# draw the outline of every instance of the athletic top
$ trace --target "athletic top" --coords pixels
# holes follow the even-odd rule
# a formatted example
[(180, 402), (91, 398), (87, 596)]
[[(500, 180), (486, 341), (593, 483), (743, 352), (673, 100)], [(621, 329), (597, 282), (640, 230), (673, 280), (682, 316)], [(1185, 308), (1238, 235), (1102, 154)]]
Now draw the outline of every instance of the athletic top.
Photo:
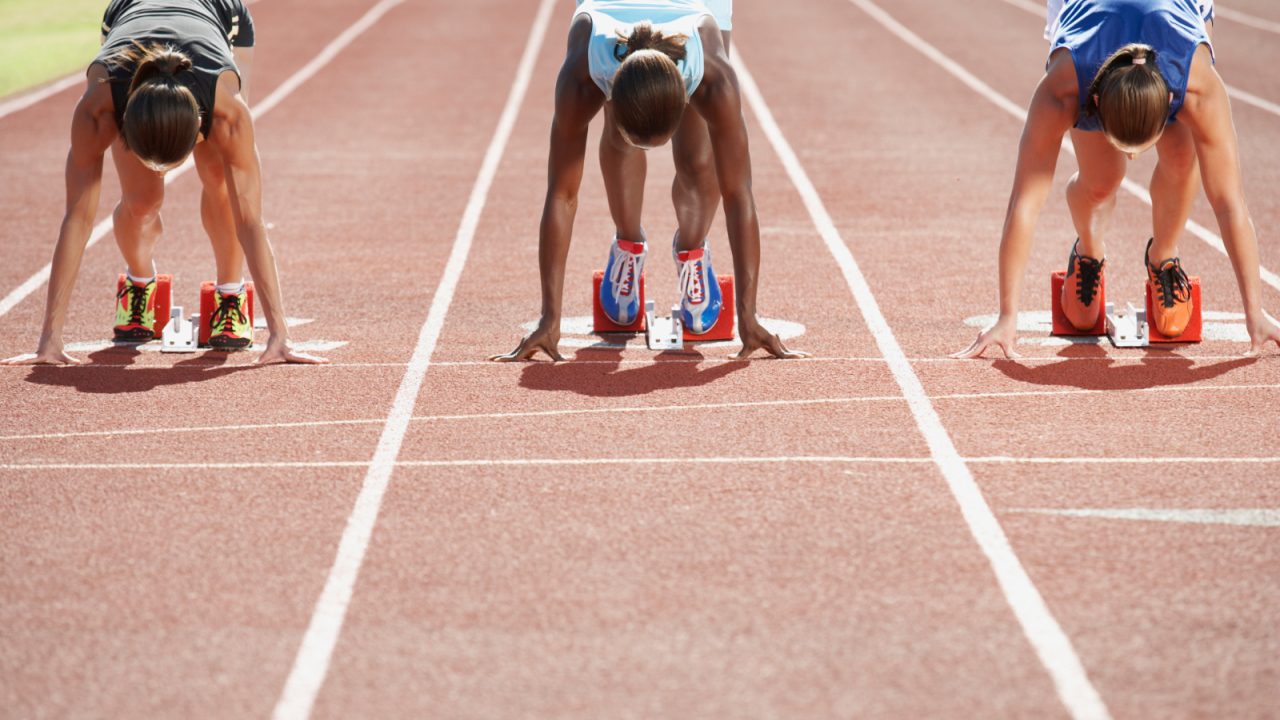
[(1088, 131), (1101, 131), (1098, 117), (1086, 117), (1084, 110), (1089, 90), (1095, 76), (1107, 58), (1122, 46), (1131, 43), (1143, 43), (1155, 48), (1155, 63), (1173, 95), (1168, 121), (1173, 123), (1184, 102), (1192, 58), (1199, 45), (1205, 44), (1212, 50), (1199, 0), (1068, 0), (1061, 11), (1049, 54), (1062, 47), (1070, 49), (1076, 71), (1079, 90), (1079, 108), (1076, 127)]
[(201, 112), (201, 134), (207, 138), (211, 126), (218, 79), (226, 71), (238, 72), (231, 47), (254, 47), (254, 28), (252, 18), (241, 0), (112, 0), (104, 13), (102, 47), (93, 62), (107, 68), (111, 86), (117, 125), (122, 129), (128, 94), (135, 68), (132, 63), (118, 63), (114, 56), (133, 46), (134, 41), (149, 44), (157, 42), (175, 45), (190, 58), (194, 67), (175, 75), (176, 79), (192, 91)]
[(686, 58), (676, 63), (684, 78), (688, 95), (692, 96), (703, 78), (704, 64), (704, 49), (696, 27), (703, 16), (713, 15), (722, 31), (731, 28), (731, 0), (712, 0), (719, 12), (715, 12), (700, 0), (580, 0), (574, 17), (585, 14), (591, 18), (593, 30), (588, 49), (589, 68), (591, 77), (607, 98), (611, 98), (612, 83), (626, 49), (625, 42), (619, 40), (618, 33), (625, 37), (630, 35), (632, 27), (641, 22), (650, 22), (656, 30), (666, 35), (683, 35), (687, 37), (685, 44)]

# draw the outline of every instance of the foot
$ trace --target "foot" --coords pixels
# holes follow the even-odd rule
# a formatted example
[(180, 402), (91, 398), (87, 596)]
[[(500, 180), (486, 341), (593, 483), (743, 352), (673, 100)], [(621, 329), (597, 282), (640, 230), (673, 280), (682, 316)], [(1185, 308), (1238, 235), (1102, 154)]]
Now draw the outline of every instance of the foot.
[(1072, 326), (1081, 331), (1086, 331), (1095, 327), (1098, 321), (1102, 304), (1099, 291), (1102, 281), (1105, 261), (1078, 254), (1079, 239), (1077, 239), (1070, 254), (1065, 279), (1062, 288), (1061, 304), (1063, 312)]
[(1148, 243), (1144, 258), (1147, 269), (1149, 290), (1152, 301), (1152, 316), (1148, 321), (1165, 337), (1176, 337), (1184, 331), (1191, 320), (1193, 309), (1190, 281), (1180, 265), (1180, 260), (1176, 257), (1165, 259), (1153, 264), (1150, 258), (1150, 250), (1153, 243), (1153, 238)]
[(642, 311), (639, 286), (646, 254), (646, 245), (642, 242), (637, 243), (615, 238), (611, 247), (600, 289), (600, 305), (611, 321), (621, 326), (630, 325)]
[(113, 330), (115, 339), (133, 341), (147, 341), (155, 338), (156, 310), (155, 306), (157, 283), (154, 277), (149, 283), (126, 281), (117, 296), (115, 323)]
[(718, 282), (712, 268), (709, 248), (705, 246), (690, 251), (677, 251), (673, 242), (673, 255), (678, 273), (681, 298), (681, 312), (684, 328), (689, 332), (696, 335), (704, 334), (711, 330), (719, 319), (722, 307), (722, 297)]
[(253, 332), (252, 323), (246, 311), (248, 300), (247, 289), (243, 288), (237, 293), (226, 293), (216, 292), (217, 305), (209, 320), (211, 329), (209, 343), (211, 347), (222, 349), (241, 349), (251, 345)]

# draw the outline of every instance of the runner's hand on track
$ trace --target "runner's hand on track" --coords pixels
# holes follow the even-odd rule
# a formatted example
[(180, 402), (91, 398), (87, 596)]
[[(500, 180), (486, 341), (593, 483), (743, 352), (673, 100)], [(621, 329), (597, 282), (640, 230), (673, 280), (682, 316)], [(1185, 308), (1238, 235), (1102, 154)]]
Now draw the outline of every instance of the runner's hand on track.
[(1250, 325), (1249, 330), (1251, 341), (1250, 349), (1246, 351), (1245, 356), (1253, 357), (1260, 356), (1263, 352), (1268, 342), (1273, 342), (1280, 346), (1280, 325), (1263, 310), (1259, 320)]
[(520, 342), (516, 349), (508, 353), (490, 356), (489, 360), (499, 362), (510, 362), (532, 360), (539, 350), (546, 354), (554, 361), (564, 361), (564, 357), (558, 352), (559, 332), (559, 321), (543, 318), (537, 328)]
[(289, 363), (306, 364), (328, 364), (328, 359), (294, 351), (286, 341), (276, 342), (269, 340), (266, 348), (254, 363), (263, 365)]
[(77, 365), (82, 364), (81, 360), (67, 354), (62, 347), (42, 349), (35, 353), (28, 353), (0, 360), (0, 365), (16, 366), (39, 365)]
[(748, 319), (744, 318), (739, 324), (739, 333), (742, 343), (742, 349), (737, 353), (731, 356), (731, 359), (738, 360), (747, 359), (755, 350), (763, 348), (778, 359), (798, 359), (810, 357), (808, 352), (788, 350), (777, 335), (769, 332), (754, 318)]
[(995, 323), (982, 331), (974, 342), (964, 350), (950, 355), (951, 358), (960, 359), (980, 358), (987, 349), (993, 347), (998, 347), (1003, 351), (1006, 358), (1015, 359), (1022, 357), (1014, 348), (1016, 340), (1016, 318), (1001, 316)]

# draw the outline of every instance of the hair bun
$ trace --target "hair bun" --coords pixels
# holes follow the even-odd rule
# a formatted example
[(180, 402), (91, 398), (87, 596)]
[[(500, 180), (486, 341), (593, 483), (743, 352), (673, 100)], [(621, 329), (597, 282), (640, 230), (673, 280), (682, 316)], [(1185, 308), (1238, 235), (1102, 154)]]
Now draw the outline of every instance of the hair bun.
[(687, 37), (683, 35), (667, 35), (655, 29), (648, 21), (635, 24), (630, 35), (624, 35), (618, 31), (619, 51), (618, 59), (624, 61), (634, 53), (644, 50), (655, 50), (667, 56), (674, 62), (683, 61), (687, 55), (685, 45)]

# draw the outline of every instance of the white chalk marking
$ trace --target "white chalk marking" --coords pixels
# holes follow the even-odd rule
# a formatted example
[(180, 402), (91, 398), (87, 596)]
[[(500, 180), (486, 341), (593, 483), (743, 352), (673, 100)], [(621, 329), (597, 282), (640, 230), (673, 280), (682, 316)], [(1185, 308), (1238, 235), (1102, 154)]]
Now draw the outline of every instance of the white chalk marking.
[(1198, 524), (1217, 524), (1264, 527), (1280, 527), (1280, 509), (1164, 509), (1134, 508), (1122, 509), (1090, 508), (1086, 509), (1015, 509), (1008, 512), (1117, 520), (1146, 521)]

